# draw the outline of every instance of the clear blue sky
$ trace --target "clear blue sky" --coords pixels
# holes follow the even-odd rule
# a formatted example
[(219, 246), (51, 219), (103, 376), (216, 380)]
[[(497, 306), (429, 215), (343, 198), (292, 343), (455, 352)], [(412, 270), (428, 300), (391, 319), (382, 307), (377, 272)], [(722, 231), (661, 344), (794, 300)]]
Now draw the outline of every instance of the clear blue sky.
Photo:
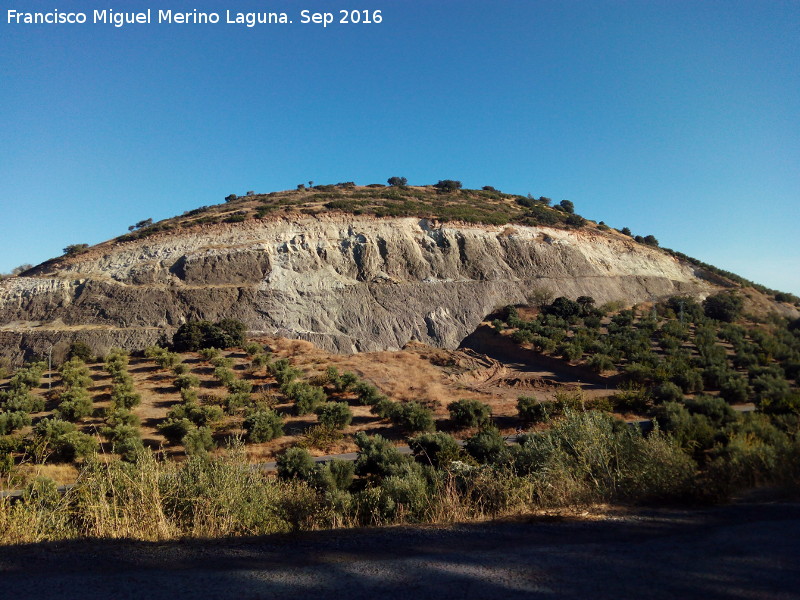
[[(467, 187), (492, 185), (504, 191), (572, 200), (583, 216), (656, 237), (665, 245), (780, 290), (800, 293), (800, 2), (580, 1), (363, 0), (359, 2), (272, 0), (181, 3), (205, 11), (286, 11), (295, 22), (286, 26), (190, 25), (7, 25), (5, 2), (0, 17), (0, 272), (55, 256), (69, 243), (96, 243), (127, 231), (127, 226), (145, 218), (162, 219), (251, 189), (262, 192), (292, 188), (303, 181), (375, 183), (398, 174), (416, 185), (457, 178)], [(383, 11), (381, 25), (300, 25), (300, 9), (332, 10), (352, 7)], [(16, 10), (41, 11), (65, 4), (80, 12), (108, 8), (111, 3), (19, 1)], [(115, 10), (167, 9), (182, 4), (140, 0), (113, 3)]]

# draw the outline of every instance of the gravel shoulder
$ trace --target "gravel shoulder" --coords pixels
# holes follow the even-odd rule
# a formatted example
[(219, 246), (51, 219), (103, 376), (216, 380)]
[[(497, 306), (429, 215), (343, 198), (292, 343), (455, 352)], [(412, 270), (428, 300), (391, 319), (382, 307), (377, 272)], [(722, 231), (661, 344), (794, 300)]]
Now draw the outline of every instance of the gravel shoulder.
[(182, 542), (152, 543), (126, 541), (75, 541), (0, 548), (0, 582), (16, 599), (199, 598), (345, 598), (352, 600), (367, 598), (546, 598), (769, 598), (775, 600), (800, 598), (800, 503), (766, 503), (760, 502), (694, 510), (643, 510), (607, 514), (602, 518), (536, 518), (442, 527), (401, 527), (319, 532), (227, 540), (190, 540)]

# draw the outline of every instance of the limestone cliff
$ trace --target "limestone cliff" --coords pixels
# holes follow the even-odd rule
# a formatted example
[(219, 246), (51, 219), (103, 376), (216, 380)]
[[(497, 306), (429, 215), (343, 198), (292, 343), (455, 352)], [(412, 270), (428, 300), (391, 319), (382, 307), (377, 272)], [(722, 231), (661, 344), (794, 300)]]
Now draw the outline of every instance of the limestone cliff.
[(41, 352), (54, 343), (61, 350), (73, 339), (84, 339), (100, 350), (115, 345), (136, 348), (155, 342), (162, 333), (169, 335), (187, 319), (237, 318), (245, 322), (250, 331), (306, 338), (328, 349), (343, 352), (399, 348), (413, 338), (437, 346), (456, 347), (493, 308), (523, 301), (535, 290), (546, 290), (558, 296), (592, 295), (598, 303), (619, 299), (629, 304), (681, 293), (705, 295), (712, 287), (697, 277), (692, 267), (655, 248), (645, 246), (619, 234), (591, 229), (567, 230), (542, 227), (441, 224), (429, 219), (372, 217), (337, 214), (299, 215), (233, 224), (204, 225), (132, 241), (100, 244), (83, 255), (40, 266), (29, 276), (0, 281), (0, 346), (18, 360), (25, 351)]

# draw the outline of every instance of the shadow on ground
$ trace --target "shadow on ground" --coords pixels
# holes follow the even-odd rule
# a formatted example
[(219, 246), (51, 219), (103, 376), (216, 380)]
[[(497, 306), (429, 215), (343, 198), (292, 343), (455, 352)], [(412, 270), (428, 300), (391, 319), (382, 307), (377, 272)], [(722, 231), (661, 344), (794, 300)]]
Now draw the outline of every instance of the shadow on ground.
[(441, 527), (403, 527), (320, 532), (223, 540), (152, 543), (125, 541), (75, 541), (0, 548), (0, 582), (18, 598), (274, 598), (355, 599), (432, 598), (663, 598), (798, 598), (800, 577), (800, 504), (741, 504), (704, 510), (654, 510), (614, 516), (599, 520), (563, 519), (522, 520)]

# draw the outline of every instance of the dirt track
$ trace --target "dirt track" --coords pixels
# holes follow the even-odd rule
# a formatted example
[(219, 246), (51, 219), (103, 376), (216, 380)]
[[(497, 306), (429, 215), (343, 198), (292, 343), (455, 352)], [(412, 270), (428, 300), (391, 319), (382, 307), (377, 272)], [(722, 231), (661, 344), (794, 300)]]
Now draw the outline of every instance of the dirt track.
[(121, 541), (60, 543), (0, 548), (0, 583), (16, 599), (214, 598), (344, 598), (348, 600), (406, 598), (582, 598), (605, 599), (638, 598), (769, 598), (774, 600), (800, 598), (800, 504), (745, 504), (697, 511), (653, 510), (595, 520), (565, 519), (463, 525), (445, 528), (400, 528), (329, 532), (221, 541), (153, 544)]

